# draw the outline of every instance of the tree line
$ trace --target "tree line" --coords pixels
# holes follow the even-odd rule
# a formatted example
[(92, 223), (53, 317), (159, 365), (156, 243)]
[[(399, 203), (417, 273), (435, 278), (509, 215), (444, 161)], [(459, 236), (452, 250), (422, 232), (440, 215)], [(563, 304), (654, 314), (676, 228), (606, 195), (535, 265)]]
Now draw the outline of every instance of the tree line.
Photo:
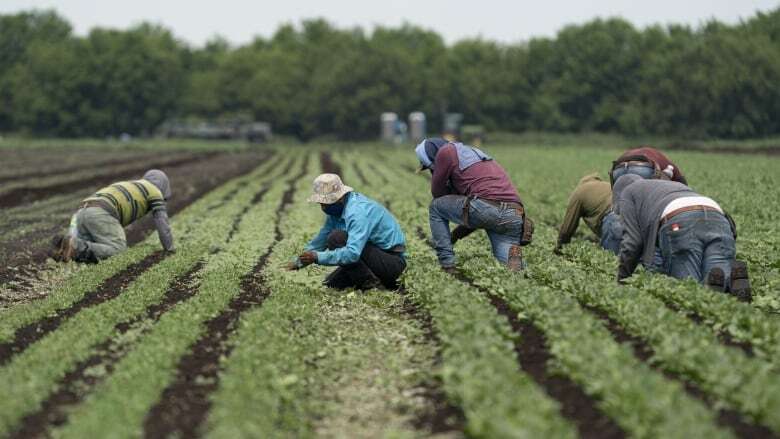
[(304, 139), (328, 135), (347, 140), (377, 137), (380, 113), (393, 110), (403, 117), (412, 111), (425, 111), (432, 129), (439, 126), (444, 112), (463, 112), (466, 123), (483, 124), (488, 131), (610, 132), (631, 135), (654, 135), (699, 138), (747, 138), (780, 134), (780, 8), (732, 25), (712, 21), (698, 28), (678, 25), (637, 28), (620, 18), (600, 19), (563, 28), (554, 38), (536, 38), (519, 44), (503, 44), (482, 39), (467, 39), (448, 46), (435, 31), (409, 25), (393, 28), (380, 27), (368, 32), (360, 28), (340, 29), (319, 18), (281, 27), (272, 35), (238, 47), (216, 37), (202, 47), (189, 46), (160, 25), (143, 24), (124, 30), (95, 28), (85, 36), (74, 35), (71, 25), (54, 11), (30, 11), (0, 16), (0, 131), (45, 136), (100, 137), (128, 132), (134, 135), (151, 135), (164, 121), (174, 119), (212, 120), (246, 118), (271, 122), (275, 132)]

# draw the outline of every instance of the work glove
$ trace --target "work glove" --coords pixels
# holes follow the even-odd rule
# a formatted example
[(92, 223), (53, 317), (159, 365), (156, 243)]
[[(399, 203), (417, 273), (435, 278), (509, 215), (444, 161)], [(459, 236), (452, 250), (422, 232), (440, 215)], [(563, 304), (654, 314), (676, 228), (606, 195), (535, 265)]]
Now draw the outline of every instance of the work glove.
[(458, 225), (451, 233), (451, 243), (454, 245), (457, 241), (466, 237), (475, 231), (475, 230), (462, 225)]
[(298, 258), (301, 264), (301, 267), (303, 267), (316, 263), (318, 259), (317, 257), (317, 253), (312, 251), (304, 251)]

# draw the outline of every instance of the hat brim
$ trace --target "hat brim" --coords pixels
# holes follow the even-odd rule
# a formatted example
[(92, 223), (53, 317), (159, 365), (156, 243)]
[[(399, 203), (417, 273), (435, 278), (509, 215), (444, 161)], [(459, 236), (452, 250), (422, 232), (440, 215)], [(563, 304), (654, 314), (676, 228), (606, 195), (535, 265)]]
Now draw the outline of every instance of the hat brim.
[(340, 191), (336, 193), (324, 195), (314, 194), (309, 197), (307, 201), (312, 203), (327, 204), (332, 204), (336, 202), (347, 193), (354, 191), (353, 187), (343, 185)]

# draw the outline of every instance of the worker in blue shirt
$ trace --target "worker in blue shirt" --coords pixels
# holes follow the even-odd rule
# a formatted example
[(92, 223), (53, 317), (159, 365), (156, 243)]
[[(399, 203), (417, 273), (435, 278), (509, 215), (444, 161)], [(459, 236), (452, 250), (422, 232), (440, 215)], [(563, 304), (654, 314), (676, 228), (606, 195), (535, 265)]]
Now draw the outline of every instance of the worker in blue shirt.
[(325, 280), (324, 284), (329, 287), (339, 289), (354, 287), (360, 289), (368, 289), (382, 286), (389, 289), (397, 288), (397, 279), (406, 267), (405, 254), (405, 237), (397, 221), (385, 207), (343, 183), (337, 174), (323, 174), (314, 179), (313, 194), (308, 201), (319, 203), (326, 216), (325, 223), (318, 233), (305, 247), (304, 251), (290, 264), (289, 269), (299, 269), (311, 264), (338, 266)]

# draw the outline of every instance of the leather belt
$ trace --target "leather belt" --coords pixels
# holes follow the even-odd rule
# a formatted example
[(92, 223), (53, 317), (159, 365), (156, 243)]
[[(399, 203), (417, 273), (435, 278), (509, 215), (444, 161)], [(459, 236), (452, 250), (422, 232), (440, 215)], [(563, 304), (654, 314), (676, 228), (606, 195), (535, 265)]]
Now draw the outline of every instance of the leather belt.
[(668, 221), (673, 217), (679, 214), (690, 211), (712, 211), (723, 214), (720, 210), (710, 206), (700, 205), (694, 205), (692, 206), (687, 206), (679, 208), (674, 210), (668, 214), (661, 218), (660, 224), (662, 225)]
[(483, 198), (473, 198), (479, 200), (480, 200), (495, 207), (500, 208), (511, 208), (521, 210), (523, 210), (523, 205), (519, 203), (515, 202), (503, 201), (499, 201), (491, 200)]
[(613, 168), (613, 169), (626, 168), (630, 166), (638, 166), (643, 167), (654, 168), (654, 165), (652, 163), (644, 161), (630, 160), (632, 161), (621, 162), (616, 164)]
[(107, 202), (99, 200), (86, 200), (81, 203), (79, 207), (81, 209), (91, 207), (96, 207), (100, 208), (104, 210), (110, 214), (115, 218), (119, 220), (118, 215), (111, 205)]

